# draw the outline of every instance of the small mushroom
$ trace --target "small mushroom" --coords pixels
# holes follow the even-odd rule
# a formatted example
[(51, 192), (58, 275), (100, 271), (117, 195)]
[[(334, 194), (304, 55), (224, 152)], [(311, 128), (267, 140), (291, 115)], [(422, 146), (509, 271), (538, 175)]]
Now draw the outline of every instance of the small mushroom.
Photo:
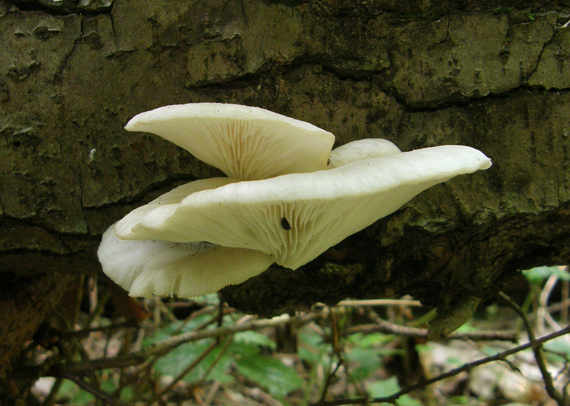
[(140, 114), (131, 119), (125, 128), (130, 131), (151, 132), (185, 149), (199, 159), (222, 170), (227, 176), (244, 180), (263, 179), (289, 173), (311, 172), (325, 169), (334, 141), (334, 136), (330, 133), (306, 122), (287, 117), (261, 108), (230, 104), (210, 103), (194, 103), (190, 104), (166, 106)]
[[(137, 208), (105, 232), (98, 253), (104, 272), (134, 296), (169, 295), (188, 297), (214, 292), (227, 285), (240, 283), (264, 271), (273, 263), (296, 270), (345, 238), (395, 211), (423, 190), (456, 176), (489, 168), (492, 161), (479, 151), (466, 146), (442, 146), (401, 153), (390, 141), (373, 139), (355, 141), (330, 152), (335, 136), (310, 124), (254, 107), (204, 103), (164, 107), (138, 115), (129, 122), (126, 129), (153, 132), (188, 150), (199, 158), (223, 170), (230, 177), (199, 180), (179, 187), (144, 206)], [(331, 163), (325, 167), (329, 153)]]
[(401, 153), (400, 149), (390, 141), (383, 139), (362, 139), (350, 142), (334, 149), (329, 156), (329, 164), (326, 169), (331, 169), (361, 160), (366, 159), (394, 154)]

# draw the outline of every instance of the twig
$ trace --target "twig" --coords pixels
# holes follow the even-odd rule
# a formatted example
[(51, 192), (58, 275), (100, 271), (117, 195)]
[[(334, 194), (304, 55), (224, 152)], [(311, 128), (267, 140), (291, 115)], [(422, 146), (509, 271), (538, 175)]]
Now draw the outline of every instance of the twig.
[(81, 338), (89, 336), (92, 332), (100, 332), (124, 328), (138, 328), (137, 322), (133, 319), (128, 320), (117, 323), (104, 326), (89, 328), (85, 328), (80, 330), (74, 331), (59, 331), (58, 334), (60, 338), (64, 339), (68, 339), (72, 337), (77, 337)]
[(90, 325), (95, 319), (95, 318), (103, 312), (105, 304), (107, 303), (111, 296), (109, 292), (105, 291), (106, 292), (101, 293), (101, 295), (94, 310), (93, 311), (89, 313), (87, 320), (83, 323), (83, 329), (88, 328)]
[[(546, 308), (548, 312), (552, 313), (557, 311), (561, 312), (561, 313), (565, 311), (568, 313), (568, 309), (570, 306), (570, 299), (566, 299), (563, 301), (557, 302), (550, 305)], [(530, 319), (537, 317), (538, 317), (538, 311), (534, 310), (536, 311), (528, 312), (526, 316)], [(561, 317), (561, 322), (562, 320), (562, 315)]]
[(252, 388), (244, 387), (242, 390), (245, 394), (255, 399), (262, 402), (268, 406), (282, 406), (282, 403), (278, 401), (265, 392), (259, 388)]
[(342, 349), (339, 342), (339, 334), (336, 315), (334, 311), (329, 308), (328, 313), (330, 319), (331, 325), (331, 340), (333, 353), (333, 357), (331, 357), (331, 362), (336, 354), (338, 361), (333, 371), (330, 371), (330, 367), (325, 383), (325, 384), (321, 392), (320, 402), (325, 399), (332, 380), (342, 365), (345, 365), (344, 360), (341, 353)]
[(332, 309), (328, 311), (329, 315), (329, 316), (331, 324), (331, 340), (333, 352), (335, 355), (339, 355), (341, 351), (341, 347), (339, 342), (339, 338), (340, 336), (338, 326), (337, 317), (334, 311), (333, 312)]
[(354, 307), (363, 306), (408, 306), (421, 307), (422, 305), (420, 301), (415, 300), (397, 299), (377, 299), (373, 300), (344, 300), (339, 302), (336, 306)]
[(163, 388), (155, 394), (153, 398), (148, 404), (153, 404), (159, 398), (164, 394), (170, 390), (193, 369), (209, 354), (218, 346), (218, 342), (214, 341), (197, 357), (182, 371), (174, 378), (170, 384)]
[[(558, 275), (551, 275), (548, 279), (544, 286), (542, 291), (539, 297), (539, 306), (538, 310), (537, 323), (540, 323), (540, 328), (539, 333), (542, 334), (544, 333), (544, 327), (545, 321), (549, 325), (552, 330), (557, 330), (561, 328), (561, 327), (553, 318), (550, 313), (548, 306), (549, 299), (551, 294), (559, 279)], [(564, 337), (565, 341), (570, 344), (570, 337)], [(567, 267), (559, 267), (563, 270)], [(562, 281), (566, 283), (569, 281)]]
[[(406, 336), (414, 338), (419, 338), (426, 339), (428, 334), (428, 330), (421, 328), (415, 328), (403, 326), (385, 321), (378, 318), (375, 324), (371, 324), (355, 326), (347, 329), (341, 333), (344, 336), (359, 333), (368, 334), (376, 332), (381, 332), (387, 334), (393, 334)], [(449, 334), (445, 339), (468, 339), (476, 341), (492, 341), (494, 340), (516, 342), (518, 334), (513, 331), (476, 331), (463, 333), (457, 332)]]
[(539, 334), (544, 334), (545, 330), (545, 323), (548, 303), (550, 295), (557, 283), (558, 279), (557, 275), (551, 275), (547, 280), (539, 296), (538, 302), (537, 319), (537, 329)]
[(497, 354), (473, 362), (441, 374), (428, 380), (411, 385), (389, 396), (377, 398), (361, 398), (338, 400), (316, 403), (311, 406), (332, 406), (375, 403), (393, 403), (400, 397), (416, 390), (421, 389), (433, 383), (459, 374), (463, 372), (468, 371), (478, 366), (495, 361), (502, 360), (511, 355), (530, 348), (534, 348), (539, 346), (546, 342), (564, 335), (570, 333), (570, 326), (563, 329), (525, 344), (518, 346)]
[[(546, 390), (550, 397), (556, 401), (561, 406), (565, 406), (566, 396), (561, 394), (555, 389), (552, 377), (548, 371), (542, 352), (542, 348), (539, 344), (538, 346), (533, 346), (533, 352), (538, 366), (542, 375)], [(499, 296), (512, 308), (514, 309), (523, 321), (530, 342), (536, 342), (535, 338), (534, 331), (527, 317), (518, 304), (513, 301), (509, 296), (502, 292), (499, 292)]]
[(216, 356), (212, 361), (200, 379), (200, 383), (204, 382), (208, 375), (212, 370), (219, 362), (226, 353), (233, 341), (233, 336), (229, 336)]
[[(188, 317), (180, 323), (180, 325), (176, 328), (172, 334), (174, 335), (179, 334), (186, 325), (191, 321), (200, 316), (207, 314), (212, 313), (218, 309), (212, 306), (210, 307), (206, 307), (194, 312)], [(196, 329), (202, 329), (206, 327), (208, 325), (206, 325), (201, 328), (197, 327)]]
[[(560, 324), (554, 320), (554, 319), (548, 310), (544, 315), (545, 316), (545, 320), (552, 330), (557, 330), (561, 328), (562, 328)], [(562, 338), (567, 342), (568, 345), (570, 345), (570, 337), (566, 336)]]
[[(132, 374), (133, 382), (137, 381), (134, 386), (135, 390), (134, 394), (130, 400), (130, 403), (134, 405), (139, 403), (140, 399), (150, 390), (152, 392), (156, 392), (155, 383), (152, 378), (152, 370), (158, 360), (158, 357), (153, 356), (143, 363), (143, 364), (133, 368), (136, 372)], [(113, 394), (119, 393), (120, 395), (120, 391), (117, 391)], [(151, 389), (155, 389), (154, 391)]]
[(77, 385), (84, 390), (90, 393), (105, 403), (110, 406), (117, 406), (121, 404), (114, 399), (107, 393), (98, 388), (95, 387), (86, 382), (80, 377), (73, 374), (63, 369), (58, 368), (54, 371), (53, 369), (52, 372), (53, 376), (55, 376), (73, 381)]
[(338, 361), (335, 366), (334, 370), (331, 371), (327, 376), (324, 387), (323, 388), (321, 393), (320, 402), (323, 402), (325, 399), (329, 388), (332, 382), (332, 380), (342, 365), (344, 365), (344, 361), (340, 354), (336, 354), (338, 355)]
[(237, 325), (224, 326), (213, 329), (197, 331), (192, 331), (168, 338), (155, 343), (151, 344), (129, 354), (112, 358), (102, 358), (88, 361), (73, 363), (66, 365), (65, 369), (70, 372), (82, 372), (87, 370), (91, 370), (131, 366), (143, 363), (146, 359), (152, 355), (161, 355), (185, 343), (192, 342), (208, 338), (213, 338), (222, 337), (243, 331), (256, 330), (288, 323), (305, 324), (322, 316), (319, 312), (299, 317), (292, 317), (288, 315), (284, 315), (267, 320), (258, 320), (248, 323)]
[(127, 376), (120, 384), (111, 394), (113, 396), (120, 396), (121, 391), (126, 387), (132, 384), (139, 379), (139, 375), (143, 375), (151, 369), (154, 364), (156, 360), (150, 357), (146, 362), (133, 369), (136, 369), (131, 372), (130, 376)]
[(53, 406), (55, 403), (57, 399), (57, 394), (61, 385), (63, 382), (63, 378), (59, 377), (57, 377), (48, 395), (44, 400), (41, 405), (42, 406)]
[[(562, 293), (561, 291), (562, 298), (560, 302), (564, 303), (568, 302), (568, 300), (570, 292), (570, 284), (568, 280), (563, 280), (562, 283)], [(560, 318), (562, 323), (567, 323), (568, 321), (568, 307), (562, 307), (561, 312)]]
[[(225, 302), (222, 300), (221, 295), (222, 294), (218, 293), (219, 302), (218, 306), (217, 323), (218, 327), (221, 327), (223, 323), (224, 311), (224, 306)], [(217, 339), (219, 342), (219, 337)]]
[(215, 396), (222, 384), (222, 382), (216, 379), (215, 379), (204, 401), (204, 405), (202, 406), (209, 406), (212, 402)]

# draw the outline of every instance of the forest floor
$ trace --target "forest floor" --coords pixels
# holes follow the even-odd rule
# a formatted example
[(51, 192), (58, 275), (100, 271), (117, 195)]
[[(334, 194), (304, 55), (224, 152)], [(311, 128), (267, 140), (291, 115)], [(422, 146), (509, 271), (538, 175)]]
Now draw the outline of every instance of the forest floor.
[[(117, 287), (87, 279), (76, 287), (70, 296), (83, 299), (68, 302), (68, 310), (27, 347), (26, 366), (39, 372), (26, 404), (48, 405), (255, 405), (328, 406), (348, 404), (451, 405), (555, 405), (565, 401), (570, 360), (570, 338), (567, 334), (570, 273), (562, 266), (536, 268), (523, 275), (529, 291), (515, 302), (505, 295), (481, 308), (475, 317), (446, 340), (435, 342), (427, 341), (425, 325), (435, 313), (408, 297), (398, 300), (344, 301), (335, 307), (315, 306), (312, 311), (265, 320), (242, 314), (220, 303), (217, 294), (191, 300), (150, 298), (140, 301), (130, 298)], [(545, 341), (542, 346), (528, 344), (552, 333), (559, 334), (559, 338)]]

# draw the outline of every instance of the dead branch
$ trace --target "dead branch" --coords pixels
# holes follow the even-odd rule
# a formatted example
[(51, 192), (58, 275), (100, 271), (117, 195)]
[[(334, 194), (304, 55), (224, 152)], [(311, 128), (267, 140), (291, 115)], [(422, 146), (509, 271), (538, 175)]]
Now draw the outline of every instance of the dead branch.
[[(377, 332), (399, 335), (415, 338), (428, 339), (428, 329), (407, 327), (392, 323), (377, 318), (376, 323), (356, 326), (347, 329), (341, 333), (342, 337), (357, 333), (369, 334)], [(514, 331), (475, 331), (473, 332), (455, 332), (448, 335), (445, 339), (467, 339), (475, 341), (494, 341), (492, 340), (517, 342), (518, 333)]]
[[(566, 405), (566, 394), (563, 395), (555, 389), (552, 377), (548, 371), (543, 355), (541, 345), (537, 345), (532, 347), (535, 359), (542, 375), (546, 390), (550, 397), (556, 401), (559, 406), (563, 406)], [(507, 303), (522, 319), (530, 341), (531, 342), (535, 341), (535, 336), (534, 331), (527, 317), (524, 312), (517, 303), (512, 300), (509, 296), (502, 292), (498, 292), (501, 299)]]
[(522, 345), (518, 346), (497, 354), (469, 363), (457, 368), (441, 374), (433, 378), (409, 386), (389, 396), (377, 398), (365, 398), (345, 399), (320, 402), (312, 404), (312, 406), (332, 406), (360, 404), (379, 403), (392, 403), (402, 396), (409, 393), (427, 386), (444, 379), (457, 375), (462, 372), (469, 371), (475, 367), (495, 361), (502, 360), (509, 356), (527, 349), (539, 347), (546, 342), (570, 333), (570, 326)]
[(185, 343), (197, 341), (208, 338), (217, 338), (226, 336), (243, 331), (254, 330), (290, 323), (302, 325), (321, 317), (321, 313), (315, 313), (296, 317), (294, 316), (284, 315), (267, 320), (258, 320), (248, 323), (238, 325), (224, 326), (213, 329), (197, 331), (193, 331), (168, 338), (158, 342), (151, 344), (129, 354), (112, 358), (103, 358), (69, 364), (65, 366), (66, 371), (79, 373), (91, 370), (131, 366), (141, 364), (151, 356), (161, 355)]

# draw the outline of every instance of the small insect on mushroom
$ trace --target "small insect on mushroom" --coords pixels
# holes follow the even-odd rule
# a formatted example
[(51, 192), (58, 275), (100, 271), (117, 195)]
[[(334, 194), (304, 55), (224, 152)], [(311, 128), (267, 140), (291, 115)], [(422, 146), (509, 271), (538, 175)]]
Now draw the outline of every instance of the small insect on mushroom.
[(291, 226), (288, 221), (284, 216), (281, 220), (281, 224), (282, 228), (286, 230), (290, 230), (291, 228)]

